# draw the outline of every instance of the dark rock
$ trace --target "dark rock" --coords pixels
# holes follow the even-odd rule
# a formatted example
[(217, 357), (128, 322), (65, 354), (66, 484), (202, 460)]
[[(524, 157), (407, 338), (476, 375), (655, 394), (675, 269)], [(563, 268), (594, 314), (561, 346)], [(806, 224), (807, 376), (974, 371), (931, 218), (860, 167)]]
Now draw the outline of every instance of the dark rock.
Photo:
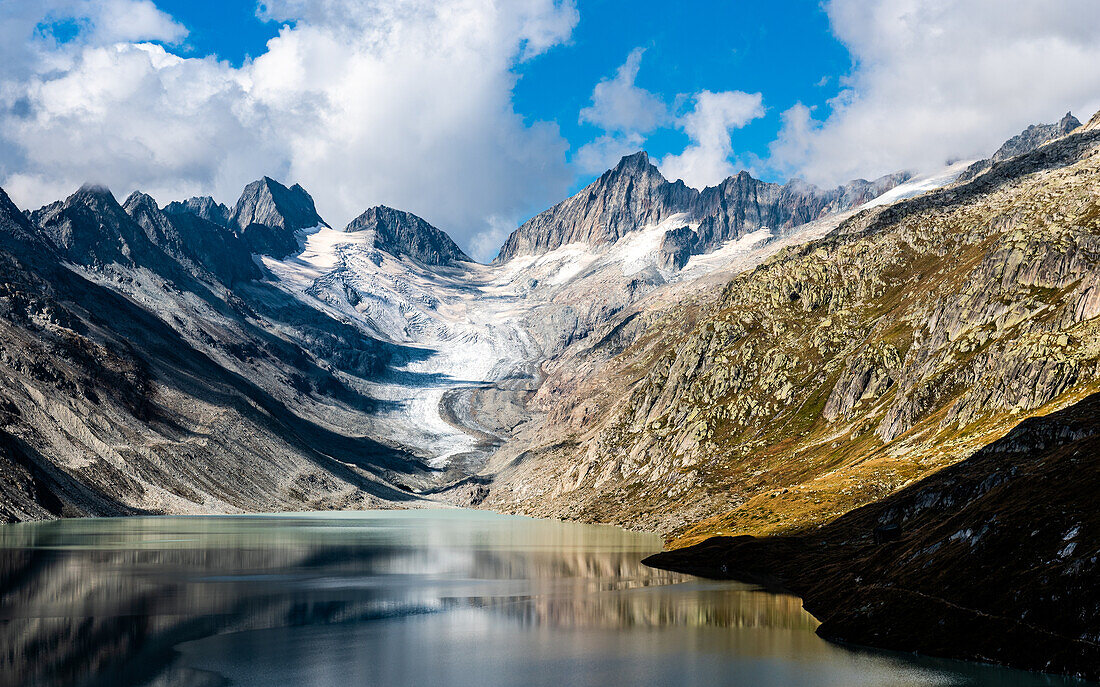
[(692, 253), (692, 249), (699, 238), (691, 228), (687, 226), (667, 231), (662, 239), (658, 254), (657, 264), (659, 268), (669, 270), (678, 270), (683, 268), (687, 263)]
[(218, 203), (208, 196), (203, 197), (193, 197), (184, 201), (173, 201), (162, 209), (166, 214), (175, 215), (190, 214), (223, 227), (230, 227), (231, 210), (227, 206)]
[(130, 216), (118, 203), (107, 188), (87, 184), (64, 201), (58, 201), (31, 213), (31, 219), (65, 257), (75, 263), (86, 266), (93, 266), (109, 264), (159, 266), (166, 257), (150, 238), (150, 233), (156, 236), (156, 229), (149, 232), (137, 225)]
[(472, 261), (454, 242), (448, 235), (416, 215), (384, 206), (377, 206), (367, 210), (349, 224), (344, 231), (348, 232), (369, 231), (375, 232), (374, 247), (396, 256), (407, 256), (429, 265), (444, 265)]
[(767, 581), (803, 597), (807, 609), (823, 622), (818, 632), (826, 638), (881, 648), (970, 660), (993, 661), (1031, 670), (1068, 673), (1094, 680), (1100, 677), (1100, 590), (1097, 585), (1100, 518), (1094, 504), (1100, 481), (1100, 394), (1095, 394), (1071, 407), (1044, 417), (1031, 418), (968, 459), (924, 479), (880, 501), (851, 512), (822, 527), (789, 537), (714, 537), (698, 545), (651, 556), (646, 564), (709, 577)]
[(896, 524), (883, 525), (875, 527), (873, 531), (873, 539), (876, 544), (882, 544), (900, 540), (902, 532), (901, 525)]
[(229, 226), (235, 230), (252, 252), (281, 259), (298, 252), (300, 248), (295, 232), (320, 226), (328, 226), (317, 213), (312, 197), (298, 184), (288, 188), (266, 176), (246, 186), (229, 219)]
[(238, 282), (259, 279), (262, 275), (244, 242), (224, 226), (203, 219), (200, 214), (184, 211), (173, 213), (159, 210), (155, 201), (147, 195), (135, 191), (124, 204), (124, 209), (145, 231), (150, 240), (187, 267), (195, 274), (195, 269), (207, 270), (225, 285), (230, 286)]

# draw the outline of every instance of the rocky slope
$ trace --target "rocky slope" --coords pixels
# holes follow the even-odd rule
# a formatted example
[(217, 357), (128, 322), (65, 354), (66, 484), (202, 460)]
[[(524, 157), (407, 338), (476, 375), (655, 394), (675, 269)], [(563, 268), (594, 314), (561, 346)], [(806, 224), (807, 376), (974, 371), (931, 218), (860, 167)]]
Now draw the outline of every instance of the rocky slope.
[(958, 178), (962, 181), (971, 180), (989, 169), (996, 164), (1029, 152), (1051, 141), (1066, 135), (1081, 126), (1081, 122), (1071, 113), (1067, 113), (1058, 123), (1031, 125), (1019, 134), (1005, 142), (994, 154), (991, 158), (977, 161), (968, 167)]
[[(2, 516), (7, 519), (124, 512), (211, 512), (373, 504), (380, 493), (400, 502), (410, 492), (465, 503), (484, 491), (461, 492), (494, 449), (529, 417), (526, 403), (541, 380), (537, 364), (590, 334), (595, 327), (656, 293), (690, 293), (717, 269), (755, 264), (783, 241), (769, 230), (758, 230), (701, 261), (694, 253), (665, 264), (660, 243), (689, 217), (682, 212), (657, 220), (642, 203), (619, 217), (631, 227), (619, 241), (580, 250), (567, 246), (493, 266), (475, 265), (445, 234), (413, 215), (384, 207), (372, 208), (340, 232), (325, 227), (306, 191), (264, 178), (247, 186), (233, 211), (205, 197), (160, 206), (152, 197), (136, 191), (121, 205), (107, 189), (88, 186), (68, 198), (7, 222), (7, 232), (31, 242), (12, 260), (12, 276), (24, 269), (34, 286), (20, 291), (57, 302), (81, 337), (88, 317), (104, 318), (91, 340), (104, 350), (127, 352), (113, 367), (140, 370), (141, 390), (115, 385), (144, 409), (151, 403), (204, 443), (180, 439), (132, 409), (110, 413), (97, 405), (110, 381), (84, 369), (100, 359), (55, 362), (48, 333), (24, 319), (13, 318), (7, 340), (26, 356), (9, 355), (11, 428), (6, 472), (15, 488)], [(57, 395), (48, 388), (21, 389), (19, 380), (37, 365), (69, 370), (70, 377), (93, 380), (68, 388), (64, 412), (33, 400)], [(258, 417), (223, 418), (214, 400), (238, 395), (257, 406)], [(215, 485), (194, 470), (232, 476)], [(256, 459), (259, 444), (270, 446), (270, 458)], [(636, 173), (655, 172), (642, 155)], [(872, 195), (879, 188), (866, 184), (855, 194)], [(217, 451), (218, 459), (205, 461), (204, 450)], [(756, 184), (744, 174), (737, 184)]]
[(226, 227), (203, 218), (204, 208), (200, 207), (197, 213), (161, 211), (152, 197), (136, 191), (123, 203), (123, 209), (145, 232), (148, 239), (198, 278), (207, 273), (229, 288), (240, 282), (245, 282), (261, 278), (262, 274), (252, 258), (247, 245)]
[(1100, 482), (1100, 395), (1094, 394), (1061, 411), (1021, 422), (1006, 435), (969, 457), (882, 500), (849, 513), (823, 527), (783, 538), (722, 537), (646, 559), (652, 565), (710, 577), (752, 579), (791, 590), (803, 597), (808, 610), (824, 622), (817, 632), (833, 640), (949, 657), (1007, 663), (1027, 669), (1075, 674), (1093, 680), (1100, 679), (1100, 597), (1095, 583), (1100, 552), (1100, 519), (1093, 504)]
[(680, 227), (669, 229), (665, 244), (677, 246), (676, 256), (662, 261), (670, 266), (686, 262), (686, 255), (706, 253), (729, 241), (761, 229), (780, 232), (862, 204), (906, 180), (909, 175), (897, 173), (870, 183), (860, 179), (827, 192), (798, 180), (781, 185), (759, 181), (743, 172), (701, 192), (686, 186), (682, 181), (668, 182), (643, 151), (623, 158), (619, 164), (577, 194), (529, 220), (509, 236), (495, 261), (500, 264), (522, 255), (540, 255), (569, 244), (582, 244), (598, 247), (614, 244), (629, 233), (660, 224), (674, 216), (682, 216), (682, 226), (689, 226), (690, 236)]
[[(408, 497), (390, 485), (424, 471), (406, 455), (366, 437), (358, 429), (374, 408), (374, 401), (351, 390), (326, 360), (323, 365), (291, 340), (274, 335), (275, 324), (247, 306), (197, 263), (178, 260), (156, 242), (179, 248), (182, 256), (195, 247), (165, 232), (167, 225), (150, 226), (149, 234), (103, 189), (85, 188), (66, 201), (32, 214), (42, 224), (36, 227), (0, 193), (0, 258), (3, 264), (0, 292), (0, 399), (1, 518), (9, 521), (73, 515), (142, 512), (195, 512), (374, 506)], [(131, 205), (135, 212), (155, 207), (137, 196)]]
[[(969, 456), (1027, 415), (1049, 412), (1081, 398), (1098, 378), (1100, 359), (1100, 264), (1100, 132), (1085, 130), (998, 165), (974, 180), (854, 216), (822, 240), (786, 249), (756, 269), (733, 279), (719, 296), (626, 315), (592, 335), (590, 344), (547, 366), (549, 374), (533, 403), (542, 416), (526, 426), (500, 454), (487, 507), (541, 515), (567, 516), (660, 530), (694, 539), (718, 532), (776, 533), (822, 523)], [(607, 364), (585, 364), (593, 355)]]

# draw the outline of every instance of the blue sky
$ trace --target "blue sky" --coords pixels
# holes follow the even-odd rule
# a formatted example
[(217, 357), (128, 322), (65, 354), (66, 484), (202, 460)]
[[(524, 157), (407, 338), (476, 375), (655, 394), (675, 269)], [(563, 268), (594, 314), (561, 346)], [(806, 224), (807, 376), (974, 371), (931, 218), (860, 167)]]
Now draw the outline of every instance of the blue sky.
[[(768, 146), (780, 133), (780, 113), (799, 101), (826, 114), (829, 99), (837, 94), (840, 77), (851, 69), (848, 51), (831, 33), (827, 16), (816, 2), (805, 0), (779, 0), (771, 2), (735, 1), (712, 3), (698, 8), (649, 0), (629, 3), (613, 0), (590, 0), (580, 4), (580, 18), (571, 42), (549, 52), (523, 68), (516, 92), (517, 109), (526, 116), (556, 121), (574, 150), (599, 134), (596, 127), (578, 122), (577, 113), (590, 102), (593, 84), (613, 73), (635, 47), (645, 48), (637, 84), (671, 102), (678, 95), (702, 90), (764, 92), (767, 114), (733, 133), (733, 146), (738, 153), (767, 157)], [(645, 149), (657, 159), (682, 150), (688, 141), (684, 132), (666, 126), (647, 139)], [(582, 183), (592, 175), (582, 175)]]
[(0, 0), (0, 184), (21, 207), (39, 207), (90, 181), (108, 185), (120, 198), (139, 188), (162, 202), (203, 194), (231, 204), (246, 183), (265, 174), (309, 189), (326, 221), (340, 227), (368, 207), (381, 203), (416, 213), (452, 235), (473, 256), (488, 260), (517, 224), (572, 193), (628, 153), (644, 148), (665, 175), (701, 189), (743, 169), (770, 182), (796, 177), (823, 186), (900, 171), (936, 172), (949, 160), (982, 157), (1031, 123), (1056, 121), (1069, 109), (1085, 120), (1100, 107), (1100, 1), (1083, 0), (684, 0), (262, 0)]

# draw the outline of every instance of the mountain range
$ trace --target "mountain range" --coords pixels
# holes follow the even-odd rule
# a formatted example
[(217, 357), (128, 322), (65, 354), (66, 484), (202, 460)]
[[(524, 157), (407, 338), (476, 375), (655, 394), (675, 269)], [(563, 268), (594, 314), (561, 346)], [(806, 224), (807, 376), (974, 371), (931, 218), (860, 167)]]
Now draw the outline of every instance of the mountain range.
[[(1100, 617), (1090, 611), (1072, 619), (1040, 610), (1058, 598), (1072, 598), (1076, 608), (1100, 608), (1091, 587), (1100, 541), (1086, 497), (1100, 368), (1100, 114), (1083, 126), (1069, 114), (1058, 124), (1030, 127), (988, 158), (920, 177), (899, 173), (824, 190), (797, 180), (770, 184), (742, 172), (702, 191), (665, 179), (643, 151), (628, 156), (582, 190), (516, 228), (490, 265), (474, 263), (446, 233), (411, 213), (376, 205), (338, 231), (324, 222), (307, 190), (264, 177), (247, 185), (232, 208), (206, 196), (161, 203), (138, 191), (120, 203), (107, 188), (89, 185), (44, 208), (23, 212), (0, 190), (0, 516), (11, 521), (69, 516), (381, 508), (438, 502), (658, 530), (677, 548), (653, 563), (711, 575), (767, 581), (802, 595), (831, 638), (1094, 676)], [(889, 630), (890, 613), (914, 607), (913, 593), (951, 610), (949, 635)], [(981, 583), (995, 572), (1033, 592), (1009, 599)], [(981, 640), (995, 628), (1009, 628), (1016, 651), (991, 652)], [(1042, 648), (1060, 637), (1074, 647), (1041, 666)], [(1059, 515), (1031, 532), (1026, 524), (1056, 503)], [(827, 570), (815, 585), (799, 570)]]

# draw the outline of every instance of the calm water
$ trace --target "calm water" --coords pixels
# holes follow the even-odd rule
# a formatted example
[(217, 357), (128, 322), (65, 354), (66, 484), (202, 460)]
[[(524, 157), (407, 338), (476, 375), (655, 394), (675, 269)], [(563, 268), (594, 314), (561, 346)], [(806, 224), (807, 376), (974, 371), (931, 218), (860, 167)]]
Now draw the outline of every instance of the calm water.
[(348, 514), (76, 520), (0, 527), (0, 680), (3, 684), (208, 686), (493, 685), (743, 685), (756, 687), (778, 685), (1065, 685), (1078, 683), (967, 664), (852, 651), (823, 642), (813, 633), (816, 623), (794, 598), (773, 595), (737, 584), (712, 582), (646, 568), (639, 559), (662, 548), (659, 538), (614, 529), (462, 511), (434, 510)]

